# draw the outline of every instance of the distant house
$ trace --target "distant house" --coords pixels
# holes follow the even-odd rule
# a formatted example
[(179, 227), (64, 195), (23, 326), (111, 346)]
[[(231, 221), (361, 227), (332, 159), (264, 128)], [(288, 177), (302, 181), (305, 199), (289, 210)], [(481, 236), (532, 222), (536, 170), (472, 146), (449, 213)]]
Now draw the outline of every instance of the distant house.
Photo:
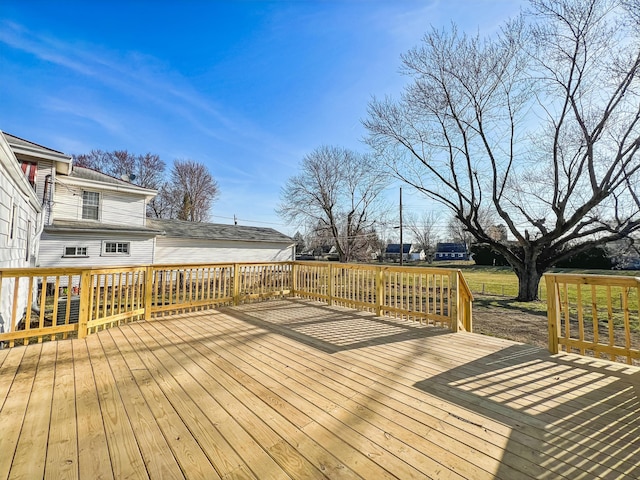
[(249, 262), (285, 261), (295, 259), (295, 240), (271, 228), (208, 223), (197, 223), (177, 220), (159, 219), (147, 219), (147, 226), (158, 232), (155, 238), (155, 251), (153, 264), (200, 263), (234, 262), (234, 261)]
[[(385, 250), (384, 257), (386, 260), (398, 262), (400, 259), (400, 252), (401, 248), (400, 244), (395, 244), (391, 243), (387, 245)], [(403, 243), (402, 248), (403, 261), (407, 261), (409, 260), (412, 247), (412, 244), (408, 243)]]
[(436, 247), (436, 251), (434, 255), (434, 261), (451, 260), (469, 260), (469, 254), (466, 243), (438, 243)]

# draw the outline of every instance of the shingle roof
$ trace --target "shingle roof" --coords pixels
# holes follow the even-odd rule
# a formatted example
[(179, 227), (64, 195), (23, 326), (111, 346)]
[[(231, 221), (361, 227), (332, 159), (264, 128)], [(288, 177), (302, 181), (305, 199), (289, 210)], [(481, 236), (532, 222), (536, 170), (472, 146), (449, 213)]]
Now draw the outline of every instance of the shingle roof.
[[(389, 254), (398, 254), (399, 256), (400, 250), (400, 244), (388, 244), (387, 246), (386, 253)], [(403, 243), (403, 253), (407, 255), (410, 251), (412, 243)]]
[(448, 253), (466, 253), (467, 249), (466, 244), (462, 243), (438, 243), (436, 248), (437, 252)]
[(19, 145), (25, 147), (29, 147), (33, 149), (40, 150), (49, 153), (58, 154), (68, 158), (68, 156), (62, 152), (49, 148), (21, 138), (3, 131), (3, 133), (8, 143), (15, 145)]
[(147, 189), (131, 183), (89, 168), (74, 165), (71, 174), (67, 177), (81, 179), (105, 183), (115, 185), (123, 186), (123, 187), (153, 191), (152, 189)]
[(287, 236), (271, 228), (221, 224), (192, 222), (169, 219), (147, 219), (147, 226), (164, 232), (167, 237), (200, 239), (237, 241), (284, 243), (291, 244), (295, 241)]
[(132, 225), (112, 224), (107, 224), (99, 222), (64, 220), (54, 220), (53, 225), (45, 226), (45, 231), (50, 232), (83, 232), (88, 233), (101, 232), (124, 233), (155, 235), (162, 232), (151, 227), (136, 226)]

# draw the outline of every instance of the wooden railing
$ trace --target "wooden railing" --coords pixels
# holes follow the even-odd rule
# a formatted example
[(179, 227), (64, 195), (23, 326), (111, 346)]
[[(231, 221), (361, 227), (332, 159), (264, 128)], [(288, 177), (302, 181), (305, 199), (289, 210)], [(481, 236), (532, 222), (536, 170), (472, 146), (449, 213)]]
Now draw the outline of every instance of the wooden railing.
[(472, 331), (472, 316), (471, 305), (473, 297), (460, 271), (436, 268), (403, 267), (311, 262), (294, 262), (294, 295), (324, 301), (332, 305), (338, 305), (370, 311), (380, 316), (387, 315), (449, 328), (455, 332), (461, 329)]
[(274, 297), (299, 296), (345, 306), (446, 327), (456, 331), (463, 329), (471, 332), (471, 293), (460, 272), (455, 270), (392, 267), (312, 262), (274, 262), (270, 263), (239, 263), (141, 266), (86, 269), (81, 268), (17, 269), (0, 270), (0, 310), (4, 321), (0, 342), (11, 347), (19, 343), (67, 338), (71, 335), (81, 338), (96, 331), (125, 323), (175, 313), (263, 300)]
[(549, 349), (551, 353), (557, 353), (561, 350), (613, 360), (624, 361), (629, 364), (636, 363), (640, 360), (640, 314), (639, 310), (640, 278), (602, 275), (545, 274), (546, 285), (548, 294), (548, 315)]

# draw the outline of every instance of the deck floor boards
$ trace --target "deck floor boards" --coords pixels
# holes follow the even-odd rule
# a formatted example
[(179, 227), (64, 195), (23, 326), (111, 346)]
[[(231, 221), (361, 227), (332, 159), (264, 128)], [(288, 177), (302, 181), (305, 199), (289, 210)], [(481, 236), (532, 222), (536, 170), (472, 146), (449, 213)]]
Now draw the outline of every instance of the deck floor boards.
[(451, 479), (543, 479), (640, 478), (640, 368), (569, 354), (552, 355), (536, 347), (464, 332), (453, 334), (437, 328), (308, 301), (287, 299), (173, 315), (102, 331), (87, 338), (43, 343), (0, 351), (0, 478), (100, 478), (305, 479), (310, 478), (363, 479), (424, 478)]

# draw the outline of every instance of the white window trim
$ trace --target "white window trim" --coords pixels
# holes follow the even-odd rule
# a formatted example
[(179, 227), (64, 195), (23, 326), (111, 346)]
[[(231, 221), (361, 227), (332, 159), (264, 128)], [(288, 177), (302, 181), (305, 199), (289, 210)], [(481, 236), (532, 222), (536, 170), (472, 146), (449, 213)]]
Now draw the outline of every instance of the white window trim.
[[(119, 241), (107, 240), (103, 240), (101, 247), (101, 256), (131, 256), (131, 241)], [(128, 253), (116, 252), (106, 252), (106, 245), (109, 244), (114, 244), (112, 243), (119, 244), (128, 244)]]
[(10, 245), (14, 245), (17, 239), (18, 225), (18, 218), (19, 216), (18, 205), (14, 198), (11, 198), (10, 209), (9, 211), (10, 215), (8, 227), (8, 240)]
[[(81, 220), (99, 222), (101, 221), (101, 214), (102, 208), (101, 210), (102, 201), (103, 197), (101, 192), (92, 190), (87, 190), (83, 189), (81, 195), (80, 218)], [(84, 194), (85, 192), (89, 193), (93, 193), (98, 195), (97, 210), (97, 219), (89, 218), (84, 218), (83, 214), (84, 212)]]
[[(63, 253), (62, 257), (65, 258), (89, 258), (88, 251), (88, 247), (79, 245), (65, 245), (63, 248)], [(71, 255), (66, 252), (67, 248), (75, 248), (76, 250), (76, 254)], [(85, 254), (77, 254), (77, 250), (80, 248), (84, 248), (85, 249), (87, 253)]]

